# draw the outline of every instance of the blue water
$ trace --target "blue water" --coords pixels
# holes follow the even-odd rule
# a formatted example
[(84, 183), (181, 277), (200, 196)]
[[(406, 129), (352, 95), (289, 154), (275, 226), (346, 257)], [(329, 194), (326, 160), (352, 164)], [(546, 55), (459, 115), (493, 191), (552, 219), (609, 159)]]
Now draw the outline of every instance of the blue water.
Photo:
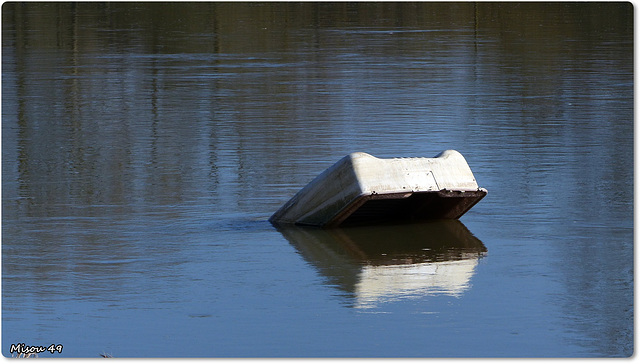
[[(11, 344), (64, 347), (61, 353), (40, 353), (39, 357), (98, 357), (102, 352), (117, 357), (627, 357), (633, 354), (633, 11), (627, 3), (587, 4), (372, 4), (155, 4), (143, 3), (27, 4), (5, 3), (2, 8), (2, 353), (10, 358)], [(299, 189), (346, 154), (360, 150), (378, 157), (433, 157), (447, 148), (463, 153), (480, 185), (490, 192), (455, 225), (441, 223), (335, 230), (278, 230), (266, 220)]]

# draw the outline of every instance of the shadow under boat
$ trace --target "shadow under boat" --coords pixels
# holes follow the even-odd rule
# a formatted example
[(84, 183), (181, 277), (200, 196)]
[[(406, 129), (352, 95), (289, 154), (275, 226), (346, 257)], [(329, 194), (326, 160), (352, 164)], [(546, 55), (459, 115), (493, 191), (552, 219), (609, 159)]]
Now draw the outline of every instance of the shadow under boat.
[(304, 258), (328, 279), (328, 283), (338, 287), (354, 299), (354, 306), (363, 308), (374, 307), (378, 303), (408, 297), (440, 294), (458, 296), (468, 289), (478, 261), (488, 250), (459, 220), (433, 220), (411, 224), (388, 224), (373, 226), (356, 226), (328, 229), (290, 225), (276, 225), (276, 227)]

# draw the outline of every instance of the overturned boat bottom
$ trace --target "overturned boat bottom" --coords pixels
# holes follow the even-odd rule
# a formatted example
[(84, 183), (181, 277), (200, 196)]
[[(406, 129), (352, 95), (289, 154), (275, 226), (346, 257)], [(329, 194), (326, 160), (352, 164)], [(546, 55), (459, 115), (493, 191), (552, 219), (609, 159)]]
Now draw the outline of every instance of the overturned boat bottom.
[(352, 153), (344, 157), (320, 174), (299, 191), (268, 219), (275, 224), (290, 224), (335, 227), (343, 225), (368, 224), (378, 224), (382, 222), (415, 221), (433, 219), (458, 219), (486, 195), (488, 190), (479, 187), (464, 157), (455, 150), (447, 150), (432, 158), (404, 158), (382, 159), (360, 152)]
[(404, 222), (437, 219), (458, 219), (486, 195), (487, 191), (483, 189), (472, 191), (456, 191), (448, 190), (417, 192), (378, 194), (362, 195), (345, 208), (324, 226), (328, 227), (368, 224), (386, 222)]

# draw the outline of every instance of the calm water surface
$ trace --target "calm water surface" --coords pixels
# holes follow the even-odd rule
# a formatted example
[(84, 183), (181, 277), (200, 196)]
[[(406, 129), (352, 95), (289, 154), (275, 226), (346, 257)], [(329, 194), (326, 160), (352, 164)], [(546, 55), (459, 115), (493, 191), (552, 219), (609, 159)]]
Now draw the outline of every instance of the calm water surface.
[[(63, 353), (41, 353), (40, 357), (96, 357), (102, 352), (118, 357), (624, 357), (633, 355), (633, 7), (627, 3), (522, 4), (460, 3), (434, 4), (154, 3), (5, 3), (2, 8), (2, 354), (11, 357), (10, 344), (42, 345), (63, 344)], [(456, 149), (466, 157), (480, 185), (490, 193), (459, 221), (328, 230), (272, 227), (266, 219), (314, 176), (348, 153), (362, 151), (378, 157), (432, 157), (446, 149)]]

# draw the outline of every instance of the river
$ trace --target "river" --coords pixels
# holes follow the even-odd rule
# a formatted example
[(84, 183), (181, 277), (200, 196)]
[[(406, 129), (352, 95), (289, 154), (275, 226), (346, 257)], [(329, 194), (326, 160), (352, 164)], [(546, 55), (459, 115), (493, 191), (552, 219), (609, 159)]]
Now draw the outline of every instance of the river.
[[(11, 345), (39, 346), (62, 345), (60, 351), (39, 353), (43, 357), (303, 357), (630, 357), (634, 349), (634, 192), (633, 5), (624, 3), (4, 3), (2, 7), (2, 354), (11, 357)], [(447, 148), (462, 152), (487, 196), (459, 220), (332, 229), (276, 228), (267, 221), (271, 214), (318, 174), (349, 153), (365, 152), (380, 158), (433, 157)]]

